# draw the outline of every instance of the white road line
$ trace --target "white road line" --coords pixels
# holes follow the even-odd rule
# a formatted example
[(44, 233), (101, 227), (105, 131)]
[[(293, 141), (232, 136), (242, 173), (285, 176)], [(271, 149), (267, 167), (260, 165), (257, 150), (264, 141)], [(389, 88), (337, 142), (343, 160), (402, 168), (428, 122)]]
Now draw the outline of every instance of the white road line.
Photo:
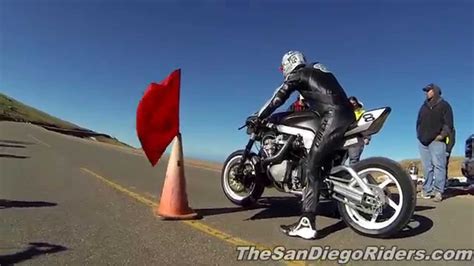
[(51, 148), (51, 145), (48, 144), (35, 137), (31, 135), (28, 135), (28, 136), (37, 142), (49, 148)]

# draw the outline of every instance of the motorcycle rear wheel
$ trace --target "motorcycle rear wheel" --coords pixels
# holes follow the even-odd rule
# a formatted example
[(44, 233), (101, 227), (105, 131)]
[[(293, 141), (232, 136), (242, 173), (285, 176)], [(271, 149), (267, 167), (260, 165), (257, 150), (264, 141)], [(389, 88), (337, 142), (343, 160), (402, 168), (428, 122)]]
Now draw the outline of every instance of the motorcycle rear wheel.
[[(359, 234), (366, 236), (384, 238), (389, 237), (397, 233), (407, 225), (413, 215), (416, 205), (416, 189), (407, 172), (396, 162), (386, 158), (378, 157), (372, 157), (358, 162), (352, 167), (359, 176), (367, 175), (366, 180), (367, 184), (371, 185), (375, 185), (382, 189), (385, 195), (386, 204), (384, 205), (382, 217), (378, 216), (365, 217), (369, 216), (341, 202), (338, 202), (338, 207), (341, 217), (347, 225)], [(375, 178), (367, 173), (372, 171), (381, 173), (379, 177)], [(391, 212), (394, 216), (387, 217)], [(396, 189), (399, 193), (395, 194)], [(383, 177), (387, 177), (381, 181)]]

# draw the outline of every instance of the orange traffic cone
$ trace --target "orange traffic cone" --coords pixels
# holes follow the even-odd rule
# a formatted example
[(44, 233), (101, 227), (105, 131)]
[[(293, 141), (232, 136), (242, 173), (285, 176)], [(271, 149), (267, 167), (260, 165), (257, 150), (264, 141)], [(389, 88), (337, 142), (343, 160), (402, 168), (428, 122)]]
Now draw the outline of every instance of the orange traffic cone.
[(186, 219), (197, 219), (199, 216), (193, 209), (189, 207), (187, 198), (185, 177), (184, 172), (183, 152), (180, 133), (175, 138), (168, 164), (162, 193), (159, 204), (153, 212), (164, 219), (175, 219), (179, 220)]

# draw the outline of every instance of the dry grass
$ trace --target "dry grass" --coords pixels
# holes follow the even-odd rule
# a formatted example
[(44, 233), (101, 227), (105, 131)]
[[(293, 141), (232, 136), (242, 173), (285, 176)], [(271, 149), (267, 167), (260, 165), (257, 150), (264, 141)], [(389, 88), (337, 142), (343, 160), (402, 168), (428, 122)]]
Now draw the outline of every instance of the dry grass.
[[(451, 157), (450, 160), (448, 168), (448, 177), (456, 177), (463, 176), (461, 170), (461, 166), (464, 159), (463, 157)], [(418, 168), (419, 170), (418, 175), (422, 175), (423, 173), (423, 168), (420, 160), (418, 159), (408, 159), (400, 162), (403, 168), (407, 170), (411, 163), (411, 162), (415, 162), (415, 164)]]

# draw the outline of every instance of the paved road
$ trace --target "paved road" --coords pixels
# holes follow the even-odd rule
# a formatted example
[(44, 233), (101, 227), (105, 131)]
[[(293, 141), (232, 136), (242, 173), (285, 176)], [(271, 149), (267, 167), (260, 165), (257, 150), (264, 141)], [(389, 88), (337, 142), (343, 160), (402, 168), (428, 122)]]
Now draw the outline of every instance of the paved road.
[[(345, 226), (343, 222), (332, 215), (332, 206), (326, 204), (317, 220), (322, 239), (308, 241), (286, 237), (277, 230), (280, 224), (293, 222), (298, 216), (298, 203), (292, 198), (272, 190), (266, 191), (260, 207), (250, 210), (243, 210), (231, 204), (222, 193), (219, 181), (219, 171), (192, 165), (185, 166), (189, 202), (192, 207), (205, 217), (201, 220), (192, 222), (164, 221), (154, 216), (152, 210), (161, 192), (167, 161), (163, 160), (153, 169), (143, 156), (127, 150), (59, 134), (31, 125), (0, 121), (0, 262), (34, 265), (218, 265), (253, 264), (247, 261), (238, 263), (236, 246), (242, 244), (272, 247), (282, 245), (288, 248), (302, 248), (321, 247), (362, 249), (369, 246), (382, 245), (387, 249), (395, 245), (407, 249), (414, 248), (431, 250), (438, 249), (474, 249), (474, 206), (472, 196), (464, 195), (453, 197), (437, 204), (427, 200), (419, 200), (416, 213), (410, 227), (392, 239), (376, 239), (360, 236)], [(334, 261), (311, 261), (306, 264), (337, 265)], [(300, 262), (260, 262), (254, 264), (304, 264)], [(380, 264), (378, 262), (350, 261), (350, 265)], [(424, 265), (445, 265), (450, 263), (424, 261)], [(183, 135), (184, 150), (186, 154), (186, 136)]]

